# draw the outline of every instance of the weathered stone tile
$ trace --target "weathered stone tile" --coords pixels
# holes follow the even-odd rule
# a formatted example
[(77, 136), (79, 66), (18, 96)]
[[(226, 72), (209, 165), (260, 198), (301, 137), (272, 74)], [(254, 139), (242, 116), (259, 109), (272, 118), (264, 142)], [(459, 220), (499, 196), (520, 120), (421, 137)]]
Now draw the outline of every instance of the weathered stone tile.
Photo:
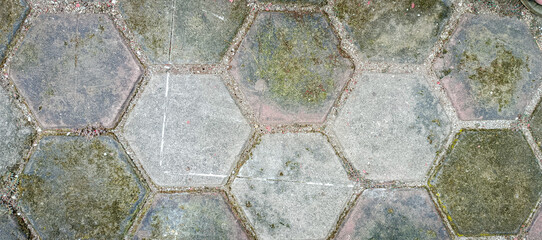
[(91, 139), (80, 137), (56, 136), (47, 136), (40, 140), (37, 150), (31, 157), (20, 178), (19, 190), (20, 194), (19, 204), (34, 228), (43, 239), (93, 239), (97, 238), (112, 239), (120, 239), (130, 225), (136, 209), (143, 199), (146, 189), (135, 174), (123, 149), (114, 139), (108, 136), (102, 136)]
[(363, 192), (356, 205), (351, 211), (342, 225), (336, 238), (339, 239), (417, 239), (421, 240), (426, 239), (449, 239), (448, 233), (429, 196), (424, 189), (368, 189)]
[(341, 21), (345, 22), (346, 28), (351, 34), (364, 57), (373, 61), (388, 61), (402, 63), (414, 63), (421, 64), (428, 56), (451, 12), (449, 0), (412, 0), (389, 1), (377, 0), (373, 1), (351, 0), (337, 0), (334, 6), (334, 10)]
[(540, 211), (534, 220), (528, 231), (527, 238), (529, 240), (535, 240), (542, 239), (542, 215), (540, 215)]
[(540, 148), (542, 145), (542, 108), (540, 104), (536, 107), (536, 108), (531, 117), (530, 123), (529, 127), (531, 131), (535, 141)]
[(521, 132), (506, 130), (489, 130), (483, 131), (467, 130), (461, 132), (454, 141), (436, 175), (429, 182), (431, 188), (435, 193), (443, 211), (447, 216), (457, 234), (471, 236), (493, 234), (515, 234), (534, 208), (542, 192), (542, 174), (538, 163), (533, 153)]
[(500, 17), (489, 15), (468, 16), (463, 19), (445, 47), (443, 56), (436, 61), (434, 68), (439, 76), (448, 95), (457, 111), (459, 118), (463, 120), (476, 120), (513, 119), (522, 112), (542, 79), (542, 53), (536, 44), (526, 25), (518, 19)]
[(5, 51), (12, 38), (22, 22), (25, 15), (28, 10), (26, 3), (22, 0), (0, 0), (0, 19), (2, 20), (2, 24), (0, 24), (0, 63), (5, 56)]
[(8, 212), (9, 211), (2, 206), (0, 206), (0, 239), (9, 240), (18, 240), (29, 239), (27, 233), (20, 227), (16, 218)]
[(230, 45), (238, 30), (248, 13), (248, 8), (244, 0), (229, 1), (223, 0), (202, 0), (198, 1), (186, 0), (167, 1), (163, 0), (155, 1), (138, 1), (127, 0), (120, 5), (123, 12), (126, 17), (128, 26), (134, 31), (145, 49), (150, 55), (151, 60), (157, 63), (192, 64), (203, 63), (218, 63)]
[(245, 231), (241, 226), (239, 221), (233, 214), (230, 207), (224, 200), (223, 195), (216, 193), (183, 193), (165, 194), (161, 193), (156, 195), (151, 206), (144, 215), (142, 222), (136, 231), (134, 239), (248, 239)]
[(220, 185), (229, 173), (250, 133), (250, 127), (244, 118), (219, 77), (214, 75), (172, 75), (168, 73), (153, 76), (135, 107), (129, 115), (123, 131), (132, 148), (140, 160), (143, 166), (155, 183), (161, 186), (201, 186)]
[(44, 14), (39, 16), (37, 21), (31, 28), (14, 58), (10, 71), (14, 81), (42, 126), (46, 128), (64, 128), (83, 127), (89, 124), (101, 124), (109, 128), (114, 126), (120, 112), (123, 108), (142, 72), (129, 50), (124, 44), (113, 24), (105, 15), (93, 14), (83, 15), (61, 14)]
[(332, 127), (344, 149), (346, 156), (359, 171), (363, 172), (368, 179), (380, 181), (389, 181), (393, 180), (406, 181), (422, 181), (435, 157), (437, 152), (442, 145), (450, 131), (450, 123), (438, 99), (432, 94), (426, 81), (422, 76), (411, 74), (365, 74), (360, 80), (357, 88), (352, 92)]
[(122, 12), (128, 26), (135, 34), (149, 58), (156, 63), (167, 63), (169, 60), (169, 56), (171, 29), (171, 22), (173, 15), (173, 0), (124, 0), (119, 3), (119, 7)]
[(23, 152), (29, 149), (35, 132), (31, 126), (26, 120), (21, 112), (16, 107), (10, 99), (7, 92), (0, 86), (0, 177), (7, 173), (9, 171), (13, 171), (15, 164), (22, 161), (23, 156)]
[(353, 68), (351, 62), (342, 56), (337, 48), (338, 42), (324, 16), (319, 13), (310, 13), (302, 14), (271, 12), (261, 12), (257, 17), (240, 46), (238, 52), (231, 63), (232, 67), (231, 73), (240, 84), (241, 88), (260, 121), (266, 123), (292, 123), (297, 122), (308, 123), (324, 121), (330, 108), (347, 80), (350, 76)]
[(190, 63), (214, 63), (219, 62), (230, 45), (238, 30), (248, 13), (248, 8), (245, 1), (241, 0), (230, 1), (222, 0), (218, 1), (214, 0), (201, 0), (197, 1), (189, 0), (176, 1), (175, 15), (173, 19), (173, 26), (171, 54), (171, 62), (183, 64)]
[(342, 167), (339, 159), (323, 135), (316, 133), (274, 134), (264, 135), (261, 141), (253, 150), (250, 158), (241, 168), (237, 177), (233, 183), (232, 190), (260, 239), (324, 239), (331, 229), (352, 193), (353, 184), (348, 179), (346, 172)]

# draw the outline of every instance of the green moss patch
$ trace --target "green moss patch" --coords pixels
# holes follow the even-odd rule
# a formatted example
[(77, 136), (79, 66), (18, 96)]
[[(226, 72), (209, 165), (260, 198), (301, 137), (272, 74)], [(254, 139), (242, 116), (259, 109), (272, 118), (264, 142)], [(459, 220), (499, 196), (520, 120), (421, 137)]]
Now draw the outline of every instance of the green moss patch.
[(89, 140), (82, 137), (49, 136), (42, 139), (20, 178), (19, 188), (20, 196), (20, 204), (36, 230), (42, 238), (50, 239), (54, 238), (69, 239), (94, 239), (99, 238), (116, 239), (121, 238), (131, 222), (137, 206), (141, 201), (146, 191), (131, 168), (128, 158), (118, 144), (110, 137), (100, 137)]
[(432, 189), (436, 195), (440, 205), (458, 234), (470, 236), (477, 236), (491, 234), (516, 234), (521, 226), (533, 210), (542, 192), (542, 174), (538, 163), (533, 153), (521, 132), (506, 130), (494, 130), (480, 131), (469, 130), (459, 133), (437, 173), (429, 182)]

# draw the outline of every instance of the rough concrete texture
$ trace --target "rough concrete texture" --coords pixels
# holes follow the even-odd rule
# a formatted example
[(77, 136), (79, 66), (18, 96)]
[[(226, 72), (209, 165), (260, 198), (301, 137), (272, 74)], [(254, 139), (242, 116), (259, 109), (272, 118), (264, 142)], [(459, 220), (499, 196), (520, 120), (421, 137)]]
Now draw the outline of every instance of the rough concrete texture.
[(230, 45), (235, 35), (248, 13), (248, 8), (245, 1), (201, 0), (197, 1), (189, 0), (166, 0), (152, 1), (128, 0), (121, 3), (121, 9), (125, 16), (127, 24), (136, 34), (146, 52), (154, 63), (173, 63), (177, 64), (196, 63), (218, 63)]
[(449, 239), (448, 233), (429, 196), (425, 189), (377, 189), (366, 189), (358, 200), (357, 204), (351, 211), (342, 225), (336, 238), (345, 240), (356, 239), (416, 239), (420, 240), (431, 239)]
[(145, 214), (134, 238), (135, 240), (142, 239), (237, 239), (248, 239), (246, 234), (239, 221), (233, 214), (229, 205), (226, 203), (222, 194), (216, 193), (174, 193), (170, 194), (160, 193), (154, 197), (152, 204)]
[(351, 0), (337, 0), (334, 6), (334, 10), (338, 18), (346, 24), (346, 28), (359, 48), (364, 58), (373, 61), (385, 61), (401, 63), (412, 63), (421, 64), (428, 56), (447, 20), (451, 12), (450, 1), (446, 0), (403, 0), (395, 1), (375, 0), (371, 1)]
[(2, 24), (0, 24), (0, 61), (1, 63), (5, 56), (5, 51), (8, 45), (13, 38), (15, 33), (19, 27), (23, 20), (25, 15), (28, 10), (27, 4), (22, 0), (0, 0), (0, 19), (2, 20)]
[(231, 63), (232, 68), (231, 73), (240, 84), (241, 89), (246, 95), (248, 102), (261, 122), (273, 124), (278, 123), (304, 123), (323, 122), (332, 105), (350, 76), (354, 65), (341, 55), (337, 47), (338, 41), (322, 13), (308, 13), (302, 14), (271, 12), (261, 12), (257, 17), (241, 44), (237, 53)]
[(241, 168), (232, 186), (232, 191), (255, 230), (259, 238), (264, 239), (324, 239), (333, 227), (346, 202), (351, 195), (353, 186), (339, 160), (324, 136), (319, 133), (289, 133), (285, 134), (269, 134), (262, 137), (261, 142), (251, 151), (251, 156)]
[(379, 181), (389, 181), (393, 180), (408, 181), (423, 181), (431, 164), (450, 131), (450, 122), (438, 100), (431, 92), (427, 83), (423, 76), (411, 74), (366, 74), (358, 80), (357, 88), (352, 91), (346, 103), (332, 126), (333, 131), (337, 134), (340, 142), (343, 146), (347, 159), (369, 179)]
[(250, 127), (219, 77), (215, 75), (174, 75), (167, 73), (152, 76), (136, 106), (129, 115), (123, 131), (131, 147), (145, 170), (156, 184), (166, 187), (187, 186), (219, 186), (228, 175), (250, 133)]
[(511, 18), (504, 18), (491, 15), (476, 16), (470, 15), (463, 18), (443, 51), (442, 57), (437, 58), (434, 68), (439, 76), (448, 95), (457, 111), (459, 118), (463, 120), (480, 120), (513, 119), (523, 111), (538, 86), (542, 81), (542, 53), (536, 44), (527, 26), (519, 20)]
[(328, 1), (324, 0), (260, 0), (258, 1), (263, 2), (268, 3), (266, 2), (273, 3), (286, 3), (303, 4), (312, 4), (323, 5)]
[(16, 164), (22, 162), (24, 152), (29, 149), (35, 132), (29, 122), (24, 117), (20, 110), (14, 105), (13, 100), (10, 99), (7, 92), (0, 85), (0, 176), (3, 176), (7, 171), (16, 172), (17, 169)]
[(530, 121), (529, 127), (531, 131), (536, 144), (540, 147), (542, 146), (542, 109), (541, 105), (538, 105), (532, 115)]
[(508, 130), (487, 130), (483, 131), (468, 130), (460, 132), (449, 149), (447, 155), (436, 174), (428, 183), (435, 194), (443, 210), (458, 235), (475, 236), (491, 234), (515, 234), (533, 210), (542, 192), (542, 174), (537, 160), (521, 132)]
[(12, 215), (9, 211), (2, 206), (0, 206), (0, 239), (7, 240), (19, 240), (28, 239), (28, 235), (20, 226), (16, 217)]
[(128, 157), (120, 145), (112, 137), (102, 136), (91, 139), (80, 137), (56, 136), (46, 136), (39, 141), (36, 152), (34, 152), (20, 177), (19, 190), (20, 195), (19, 204), (37, 233), (44, 239), (120, 239), (131, 224), (135, 213), (145, 194), (146, 189), (135, 174)]
[(529, 229), (527, 236), (527, 239), (530, 240), (535, 240), (542, 239), (542, 218), (539, 212), (538, 215), (537, 215)]
[(10, 68), (10, 74), (17, 87), (26, 100), (30, 108), (44, 128), (68, 128), (83, 127), (90, 124), (101, 125), (109, 128), (114, 126), (118, 117), (142, 72), (137, 62), (123, 42), (118, 32), (106, 15), (94, 14), (44, 14), (39, 16), (27, 34), (22, 45), (17, 51)]

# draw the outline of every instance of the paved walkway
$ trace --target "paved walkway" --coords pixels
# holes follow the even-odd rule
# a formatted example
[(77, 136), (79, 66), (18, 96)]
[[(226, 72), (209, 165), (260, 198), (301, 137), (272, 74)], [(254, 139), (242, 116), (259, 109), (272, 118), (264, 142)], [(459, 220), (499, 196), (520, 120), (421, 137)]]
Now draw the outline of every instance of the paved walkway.
[(0, 239), (542, 239), (542, 168), (542, 107), (538, 107), (542, 94), (542, 18), (534, 16), (516, 0), (197, 0), (0, 0)]

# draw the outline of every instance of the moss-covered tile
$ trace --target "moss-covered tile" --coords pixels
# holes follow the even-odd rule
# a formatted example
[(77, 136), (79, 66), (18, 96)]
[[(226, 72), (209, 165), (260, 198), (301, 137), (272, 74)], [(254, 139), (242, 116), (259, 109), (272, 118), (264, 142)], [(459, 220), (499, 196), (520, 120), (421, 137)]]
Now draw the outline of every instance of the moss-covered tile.
[(113, 127), (118, 117), (142, 72), (137, 62), (133, 57), (110, 20), (106, 15), (96, 14), (41, 14), (36, 22), (29, 30), (21, 46), (16, 53), (10, 68), (10, 74), (21, 93), (25, 98), (31, 110), (44, 128), (64, 128), (83, 127), (89, 124), (101, 124), (107, 127)]
[(0, 0), (0, 19), (2, 20), (2, 24), (0, 24), (0, 63), (5, 56), (5, 51), (12, 38), (22, 22), (25, 15), (28, 10), (26, 3), (22, 0)]
[(334, 10), (339, 19), (345, 23), (346, 28), (351, 34), (364, 57), (373, 61), (389, 61), (401, 63), (422, 63), (428, 56), (451, 12), (449, 0), (401, 0), (397, 1), (377, 0), (370, 1), (362, 0), (337, 0), (334, 6)]
[(336, 238), (341, 239), (415, 239), (419, 240), (438, 239), (449, 239), (448, 233), (427, 192), (425, 189), (368, 189), (363, 192), (354, 208), (350, 212), (345, 221), (341, 226)]
[(359, 87), (352, 91), (335, 121), (331, 126), (344, 148), (345, 155), (359, 171), (363, 172), (365, 178), (378, 181), (392, 181), (421, 182), (425, 179), (427, 172), (450, 132), (451, 124), (439, 100), (431, 91), (425, 77), (415, 74), (365, 74), (357, 80)]
[(530, 129), (535, 140), (535, 141), (539, 147), (542, 147), (542, 106), (539, 102), (539, 104), (536, 108), (531, 117), (530, 124)]
[(235, 79), (239, 82), (258, 118), (264, 123), (307, 122), (322, 122), (342, 87), (351, 74), (353, 66), (350, 62), (342, 56), (337, 48), (338, 42), (324, 16), (319, 13), (293, 13), (263, 12), (258, 15), (232, 62), (232, 73)]
[(238, 220), (233, 214), (230, 207), (224, 200), (223, 195), (216, 193), (177, 193), (171, 194), (159, 193), (154, 198), (152, 204), (145, 214), (135, 234), (134, 239), (241, 239), (248, 239), (246, 233)]
[(271, 134), (263, 136), (260, 143), (252, 150), (250, 157), (240, 170), (231, 187), (232, 191), (255, 230), (259, 239), (324, 239), (336, 222), (339, 215), (344, 208), (347, 200), (352, 195), (353, 183), (349, 180), (340, 160), (323, 135), (319, 133), (289, 133), (285, 134)]
[(35, 134), (34, 130), (30, 124), (10, 98), (7, 91), (5, 91), (0, 85), (0, 177), (10, 171), (13, 172), (17, 172), (16, 164), (21, 163), (25, 152), (30, 148), (32, 139)]
[(429, 182), (430, 187), (437, 197), (440, 206), (446, 215), (457, 234), (469, 236), (500, 234), (515, 234), (533, 210), (542, 192), (542, 174), (537, 160), (521, 132), (508, 130), (487, 130), (483, 131), (463, 130), (456, 137), (446, 156), (436, 174)]
[(443, 56), (437, 59), (434, 68), (439, 76), (448, 95), (457, 111), (459, 118), (463, 120), (476, 120), (513, 119), (522, 112), (536, 88), (542, 82), (542, 68), (538, 67), (542, 65), (542, 53), (536, 44), (526, 24), (517, 19), (487, 15), (471, 16), (464, 17), (443, 51)]
[(0, 205), (0, 239), (7, 240), (20, 240), (29, 239), (28, 232), (23, 229), (19, 224), (19, 220), (11, 213), (7, 209)]
[(218, 63), (231, 44), (233, 39), (248, 13), (247, 3), (243, 0), (230, 1), (226, 0), (201, 0), (197, 1), (189, 0), (177, 0), (174, 13), (172, 38), (171, 43), (171, 62), (180, 64), (197, 63)]
[(91, 139), (83, 137), (52, 136), (42, 138), (20, 177), (19, 188), (20, 197), (19, 204), (34, 228), (43, 239), (121, 239), (126, 230), (130, 226), (137, 208), (146, 193), (146, 189), (133, 170), (128, 157), (120, 145), (112, 137), (102, 136)]

